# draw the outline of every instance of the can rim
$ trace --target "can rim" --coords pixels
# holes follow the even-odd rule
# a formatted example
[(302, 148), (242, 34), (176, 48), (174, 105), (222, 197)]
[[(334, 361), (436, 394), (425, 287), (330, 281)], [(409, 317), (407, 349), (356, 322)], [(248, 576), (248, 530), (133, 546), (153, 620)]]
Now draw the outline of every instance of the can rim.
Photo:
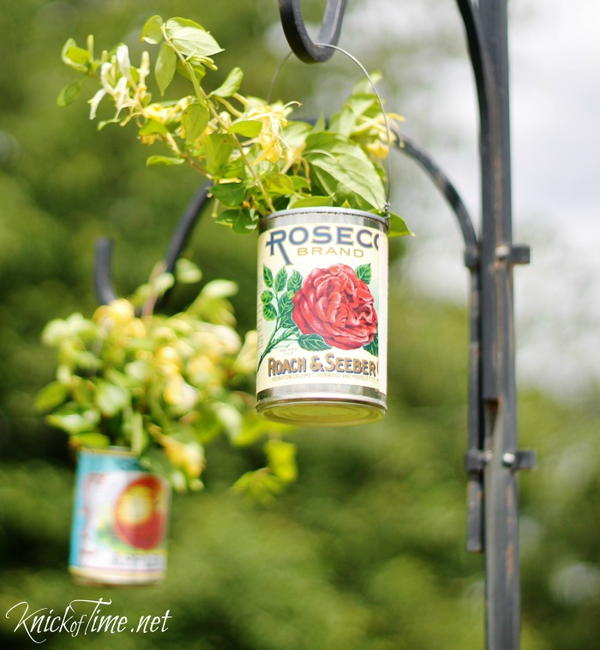
[(389, 227), (389, 219), (383, 216), (379, 215), (363, 210), (343, 207), (329, 206), (317, 206), (313, 207), (309, 207), (293, 208), (277, 211), (260, 218), (261, 223), (275, 219), (282, 216), (291, 215), (326, 214), (345, 214), (359, 216), (364, 218), (368, 218), (385, 225), (387, 231)]
[(107, 447), (93, 447), (83, 446), (78, 449), (78, 454), (85, 453), (101, 455), (114, 455), (132, 457), (137, 457), (130, 448), (123, 446), (111, 445)]

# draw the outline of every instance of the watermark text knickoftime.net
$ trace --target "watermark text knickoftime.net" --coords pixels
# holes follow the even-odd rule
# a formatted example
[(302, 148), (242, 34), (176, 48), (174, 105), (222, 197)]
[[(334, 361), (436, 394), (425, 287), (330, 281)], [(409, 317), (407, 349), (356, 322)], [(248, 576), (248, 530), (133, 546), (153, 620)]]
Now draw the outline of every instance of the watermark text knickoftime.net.
[(142, 634), (164, 632), (168, 630), (167, 621), (172, 618), (169, 608), (161, 615), (142, 615), (132, 622), (124, 615), (104, 613), (103, 609), (112, 604), (112, 600), (100, 598), (96, 600), (84, 599), (75, 599), (69, 602), (61, 613), (52, 609), (42, 608), (32, 611), (27, 601), (18, 602), (6, 611), (5, 617), (16, 621), (14, 631), (23, 630), (34, 643), (40, 644), (45, 642), (50, 634), (62, 633), (74, 637), (102, 633), (112, 634), (126, 632)]

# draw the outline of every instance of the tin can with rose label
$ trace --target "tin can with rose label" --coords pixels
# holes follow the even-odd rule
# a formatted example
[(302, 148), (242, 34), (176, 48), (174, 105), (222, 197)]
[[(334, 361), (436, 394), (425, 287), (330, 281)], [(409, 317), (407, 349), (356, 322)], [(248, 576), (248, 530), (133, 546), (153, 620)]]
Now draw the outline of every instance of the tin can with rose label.
[(111, 448), (104, 450), (81, 450), (79, 454), (76, 482), (69, 565), (69, 569), (76, 582), (82, 584), (123, 585), (142, 585), (158, 582), (164, 577), (166, 566), (166, 535), (170, 502), (170, 487), (164, 479), (143, 470), (134, 456), (125, 448)]
[(258, 302), (257, 325), (258, 335), (257, 410), (269, 418), (281, 422), (322, 426), (361, 424), (379, 419), (386, 411), (387, 289), (388, 260), (387, 220), (371, 213), (348, 209), (320, 207), (292, 209), (275, 213), (261, 220), (258, 248)]

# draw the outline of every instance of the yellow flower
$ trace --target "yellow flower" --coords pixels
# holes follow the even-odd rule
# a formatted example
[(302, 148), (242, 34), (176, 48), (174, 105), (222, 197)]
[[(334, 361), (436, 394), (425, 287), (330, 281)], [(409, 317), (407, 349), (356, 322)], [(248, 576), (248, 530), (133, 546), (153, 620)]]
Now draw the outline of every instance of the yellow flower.
[(198, 391), (190, 385), (186, 383), (182, 376), (178, 374), (170, 377), (163, 393), (163, 397), (166, 403), (176, 407), (180, 410), (184, 411), (192, 409), (197, 401)]
[(198, 444), (191, 443), (187, 444), (174, 439), (168, 436), (162, 435), (160, 440), (165, 450), (167, 456), (173, 465), (183, 468), (187, 475), (194, 478), (200, 475), (205, 465), (205, 461), (202, 447)]
[(217, 369), (212, 361), (206, 355), (200, 354), (192, 358), (188, 364), (187, 369), (192, 379), (196, 383), (201, 383), (217, 373)]
[(182, 378), (179, 375), (182, 365), (181, 359), (176, 349), (170, 346), (163, 346), (156, 351), (154, 359), (157, 367), (165, 376)]
[(134, 338), (140, 339), (145, 337), (147, 333), (146, 328), (143, 322), (140, 318), (134, 318), (125, 326), (124, 331), (125, 335), (129, 337)]
[(369, 153), (374, 157), (382, 160), (386, 158), (389, 154), (389, 146), (385, 144), (379, 140), (376, 141), (368, 144), (367, 143), (366, 147)]
[(94, 314), (93, 319), (97, 322), (103, 323), (108, 321), (108, 325), (124, 325), (130, 322), (135, 316), (134, 307), (127, 299), (117, 299), (108, 304), (99, 307)]

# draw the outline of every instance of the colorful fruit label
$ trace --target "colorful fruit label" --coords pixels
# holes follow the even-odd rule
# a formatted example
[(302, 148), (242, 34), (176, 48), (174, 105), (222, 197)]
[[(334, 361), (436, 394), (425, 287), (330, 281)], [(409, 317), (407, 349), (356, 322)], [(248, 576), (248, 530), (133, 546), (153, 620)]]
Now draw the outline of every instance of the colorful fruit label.
[(262, 391), (284, 387), (310, 387), (319, 384), (360, 387), (385, 395), (386, 391), (387, 301), (387, 237), (382, 227), (367, 218), (342, 215), (323, 216), (316, 213), (306, 217), (302, 222), (279, 226), (277, 217), (259, 237), (258, 251), (258, 353), (257, 390), (260, 399)]
[(162, 478), (142, 471), (136, 459), (126, 451), (80, 451), (76, 482), (75, 501), (71, 541), (70, 566), (75, 573), (99, 579), (113, 577), (152, 578), (160, 577), (166, 567), (166, 534), (170, 501), (170, 488)]

